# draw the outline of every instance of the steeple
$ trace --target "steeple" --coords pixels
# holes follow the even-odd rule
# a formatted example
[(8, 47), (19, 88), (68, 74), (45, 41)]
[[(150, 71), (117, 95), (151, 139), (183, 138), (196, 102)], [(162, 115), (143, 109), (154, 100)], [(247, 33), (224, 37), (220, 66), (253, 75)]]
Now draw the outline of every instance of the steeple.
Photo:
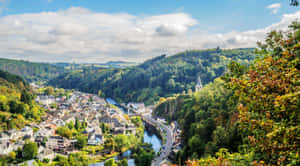
[(197, 92), (201, 90), (203, 86), (202, 85), (201, 79), (199, 74), (197, 81), (197, 83), (195, 87), (195, 91)]

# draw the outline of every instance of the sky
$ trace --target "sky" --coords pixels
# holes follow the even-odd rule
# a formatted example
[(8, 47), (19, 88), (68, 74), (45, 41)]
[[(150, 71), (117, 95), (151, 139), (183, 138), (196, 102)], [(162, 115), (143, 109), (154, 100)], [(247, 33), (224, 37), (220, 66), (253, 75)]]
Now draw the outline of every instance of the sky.
[(100, 63), (119, 60), (140, 62), (162, 54), (172, 55), (178, 52), (195, 49), (204, 49), (220, 47), (225, 49), (256, 47), (256, 42), (264, 39), (267, 33), (273, 30), (287, 30), (288, 25), (295, 20), (300, 19), (300, 7), (289, 6), (289, 0), (211, 0), (207, 1), (201, 0), (0, 0), (0, 58), (19, 59), (41, 62), (64, 62), (87, 63)]

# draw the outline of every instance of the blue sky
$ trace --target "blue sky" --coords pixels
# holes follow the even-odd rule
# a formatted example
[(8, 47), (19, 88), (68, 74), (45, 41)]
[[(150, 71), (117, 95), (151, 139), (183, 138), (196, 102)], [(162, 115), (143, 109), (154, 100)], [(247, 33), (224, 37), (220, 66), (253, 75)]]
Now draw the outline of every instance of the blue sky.
[[(114, 13), (127, 13), (135, 15), (157, 15), (169, 13), (182, 12), (190, 14), (191, 16), (199, 21), (201, 29), (211, 32), (223, 32), (230, 31), (233, 29), (243, 31), (258, 28), (262, 28), (274, 22), (279, 21), (282, 14), (294, 12), (300, 9), (298, 8), (289, 6), (288, 0), (208, 0), (210, 1), (202, 0), (10, 0), (10, 1), (1, 15), (6, 15), (28, 13), (34, 13), (48, 11), (64, 10), (73, 7), (82, 7), (87, 8), (95, 12)], [(267, 6), (276, 3), (281, 3), (281, 7), (277, 14), (273, 14), (271, 13)]]
[(38, 61), (58, 61), (99, 62), (113, 60), (142, 61), (161, 54), (173, 54), (177, 52), (192, 49), (204, 49), (217, 47), (228, 48), (255, 47), (257, 41), (263, 40), (265, 34), (271, 30), (284, 30), (291, 21), (300, 18), (300, 7), (291, 7), (288, 0), (0, 0), (0, 57)]

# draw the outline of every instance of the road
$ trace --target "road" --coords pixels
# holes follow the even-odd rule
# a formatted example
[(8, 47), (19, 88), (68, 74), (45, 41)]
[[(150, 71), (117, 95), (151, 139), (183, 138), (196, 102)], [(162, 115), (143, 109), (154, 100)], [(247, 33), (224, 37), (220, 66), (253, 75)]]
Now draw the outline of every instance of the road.
[[(171, 127), (168, 126), (154, 119), (153, 119), (151, 114), (146, 114), (148, 115), (143, 115), (144, 120), (147, 120), (151, 122), (151, 123), (156, 125), (164, 131), (161, 133), (165, 133), (168, 135), (164, 136), (163, 134), (162, 138), (166, 138), (166, 142), (164, 143), (162, 147), (165, 147), (159, 152), (161, 152), (159, 156), (155, 157), (155, 158), (152, 162), (151, 166), (160, 166), (161, 163), (165, 158), (166, 160), (171, 152), (173, 141), (173, 135)], [(128, 107), (127, 106), (123, 104), (120, 105), (128, 109)], [(135, 114), (136, 112), (136, 110), (132, 109), (131, 109)]]
[(166, 138), (166, 142), (163, 145), (164, 148), (162, 148), (160, 155), (155, 158), (152, 162), (152, 166), (159, 166), (162, 161), (168, 157), (171, 151), (172, 146), (173, 142), (173, 135), (172, 131), (170, 127), (152, 118), (151, 115), (147, 115), (149, 116), (144, 116), (144, 118), (146, 118), (153, 123), (158, 125), (164, 132), (162, 132), (167, 134), (165, 137), (163, 134), (163, 138)]

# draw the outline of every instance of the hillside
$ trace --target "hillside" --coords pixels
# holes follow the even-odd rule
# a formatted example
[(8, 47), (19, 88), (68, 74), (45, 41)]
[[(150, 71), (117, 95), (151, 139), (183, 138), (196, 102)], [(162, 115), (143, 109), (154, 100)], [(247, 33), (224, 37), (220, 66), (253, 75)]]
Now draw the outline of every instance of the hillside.
[(107, 69), (76, 71), (63, 74), (54, 79), (50, 80), (49, 84), (56, 86), (69, 89), (76, 89), (87, 92), (96, 93), (101, 90), (101, 96), (111, 97), (121, 102), (127, 102), (131, 101), (144, 102), (147, 104), (152, 104), (161, 97), (166, 97), (171, 96), (175, 93), (181, 93), (190, 89), (194, 89), (195, 83), (199, 74), (204, 84), (207, 84), (223, 74), (226, 69), (226, 65), (233, 60), (243, 64), (247, 64), (255, 58), (254, 49), (236, 49), (230, 50), (210, 49), (208, 50), (196, 50), (179, 53), (173, 56), (167, 56), (163, 55), (147, 61), (139, 65), (122, 69)]
[(84, 63), (80, 64), (68, 63), (45, 63), (31, 62), (20, 60), (16, 60), (0, 58), (0, 70), (7, 71), (14, 74), (18, 75), (30, 82), (35, 81), (47, 81), (59, 76), (60, 75), (67, 72), (75, 71), (80, 70), (78, 71), (85, 70), (94, 70), (114, 68), (124, 68), (136, 65), (137, 63), (132, 62), (118, 61), (110, 61), (106, 63)]
[(207, 85), (198, 92), (165, 99), (163, 97), (154, 110), (154, 114), (166, 118), (169, 122), (177, 121), (182, 130), (182, 135), (183, 149), (178, 152), (175, 156), (176, 163), (188, 163), (187, 165), (300, 165), (299, 154), (300, 142), (299, 138), (300, 130), (299, 110), (300, 86), (299, 82), (300, 78), (300, 28), (299, 23), (293, 23), (290, 27), (290, 31), (286, 32), (271, 32), (264, 43), (259, 43), (260, 49), (258, 58), (247, 67), (235, 62), (230, 63), (228, 67), (229, 71), (222, 77)]
[(183, 150), (177, 154), (176, 161), (181, 163), (185, 161), (189, 158), (197, 159), (201, 156), (208, 155), (213, 155), (221, 148), (226, 148), (231, 152), (237, 152), (239, 144), (242, 144), (242, 140), (238, 126), (236, 123), (237, 119), (237, 110), (236, 103), (233, 99), (232, 101), (233, 91), (225, 88), (225, 82), (219, 78), (213, 82), (208, 84), (199, 92), (188, 95), (182, 95), (165, 99), (158, 104), (154, 111), (155, 115), (166, 118), (168, 122), (177, 121), (181, 127), (183, 132), (182, 133)]
[(7, 71), (14, 74), (18, 75), (22, 77), (28, 81), (44, 81), (55, 77), (64, 72), (64, 68), (62, 67), (54, 66), (50, 64), (44, 63), (37, 63), (20, 60), (13, 60), (0, 58), (0, 70)]
[(39, 121), (43, 111), (41, 109), (34, 101), (33, 98), (34, 95), (31, 90), (27, 82), (26, 82), (19, 76), (13, 75), (9, 73), (0, 70), (0, 131), (4, 130), (13, 129), (11, 128), (19, 129), (23, 128), (26, 124), (32, 121)]

